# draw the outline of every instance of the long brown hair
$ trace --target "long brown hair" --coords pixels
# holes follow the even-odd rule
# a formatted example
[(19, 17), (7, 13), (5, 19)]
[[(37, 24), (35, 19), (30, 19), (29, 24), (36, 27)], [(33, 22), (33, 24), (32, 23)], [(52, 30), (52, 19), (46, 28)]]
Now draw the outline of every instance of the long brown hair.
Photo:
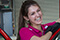
[(24, 2), (23, 3), (20, 10), (19, 17), (18, 29), (18, 33), (17, 40), (21, 40), (19, 34), (19, 30), (23, 27), (25, 27), (25, 22), (26, 20), (22, 17), (24, 16), (28, 17), (28, 8), (32, 5), (36, 5), (40, 8), (41, 7), (37, 4), (38, 3), (32, 0), (27, 0)]

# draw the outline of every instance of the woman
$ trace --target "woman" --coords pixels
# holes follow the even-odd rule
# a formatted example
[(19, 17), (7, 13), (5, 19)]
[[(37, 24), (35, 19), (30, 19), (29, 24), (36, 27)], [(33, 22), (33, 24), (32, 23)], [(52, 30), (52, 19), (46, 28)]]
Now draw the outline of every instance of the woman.
[[(57, 21), (56, 21), (45, 24), (41, 24), (42, 22), (42, 18), (43, 14), (42, 14), (40, 6), (34, 1), (33, 0), (29, 1), (31, 0), (27, 1), (26, 1), (22, 4), (19, 16), (19, 28), (17, 40), (49, 40), (50, 36), (51, 38), (52, 32), (53, 31), (48, 31), (45, 35), (45, 32), (48, 26), (50, 26), (56, 23), (56, 22), (60, 22), (59, 20), (60, 20), (59, 18)], [(27, 28), (26, 26), (26, 22), (28, 26)]]

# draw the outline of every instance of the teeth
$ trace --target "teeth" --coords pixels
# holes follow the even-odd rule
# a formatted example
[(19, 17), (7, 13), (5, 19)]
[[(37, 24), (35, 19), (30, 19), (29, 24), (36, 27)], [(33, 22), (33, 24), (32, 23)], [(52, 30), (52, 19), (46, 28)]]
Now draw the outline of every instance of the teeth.
[(40, 20), (40, 18), (37, 18), (36, 21)]

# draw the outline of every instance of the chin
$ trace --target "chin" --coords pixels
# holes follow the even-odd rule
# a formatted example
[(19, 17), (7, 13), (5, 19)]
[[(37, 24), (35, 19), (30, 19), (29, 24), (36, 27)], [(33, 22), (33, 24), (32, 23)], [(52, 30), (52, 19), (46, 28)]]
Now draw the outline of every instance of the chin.
[(39, 23), (35, 23), (37, 24), (41, 24), (43, 22), (37, 22)]

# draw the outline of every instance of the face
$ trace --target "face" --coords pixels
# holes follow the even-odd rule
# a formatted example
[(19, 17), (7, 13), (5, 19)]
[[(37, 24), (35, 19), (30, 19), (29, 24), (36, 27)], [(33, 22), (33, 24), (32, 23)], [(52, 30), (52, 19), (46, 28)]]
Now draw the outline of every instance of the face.
[(40, 9), (37, 5), (31, 5), (28, 9), (28, 17), (31, 23), (34, 24), (41, 24), (42, 22), (42, 13)]
[(31, 5), (28, 9), (28, 18), (32, 25), (33, 24), (39, 24), (39, 26), (42, 22), (42, 13), (39, 7), (35, 5)]

